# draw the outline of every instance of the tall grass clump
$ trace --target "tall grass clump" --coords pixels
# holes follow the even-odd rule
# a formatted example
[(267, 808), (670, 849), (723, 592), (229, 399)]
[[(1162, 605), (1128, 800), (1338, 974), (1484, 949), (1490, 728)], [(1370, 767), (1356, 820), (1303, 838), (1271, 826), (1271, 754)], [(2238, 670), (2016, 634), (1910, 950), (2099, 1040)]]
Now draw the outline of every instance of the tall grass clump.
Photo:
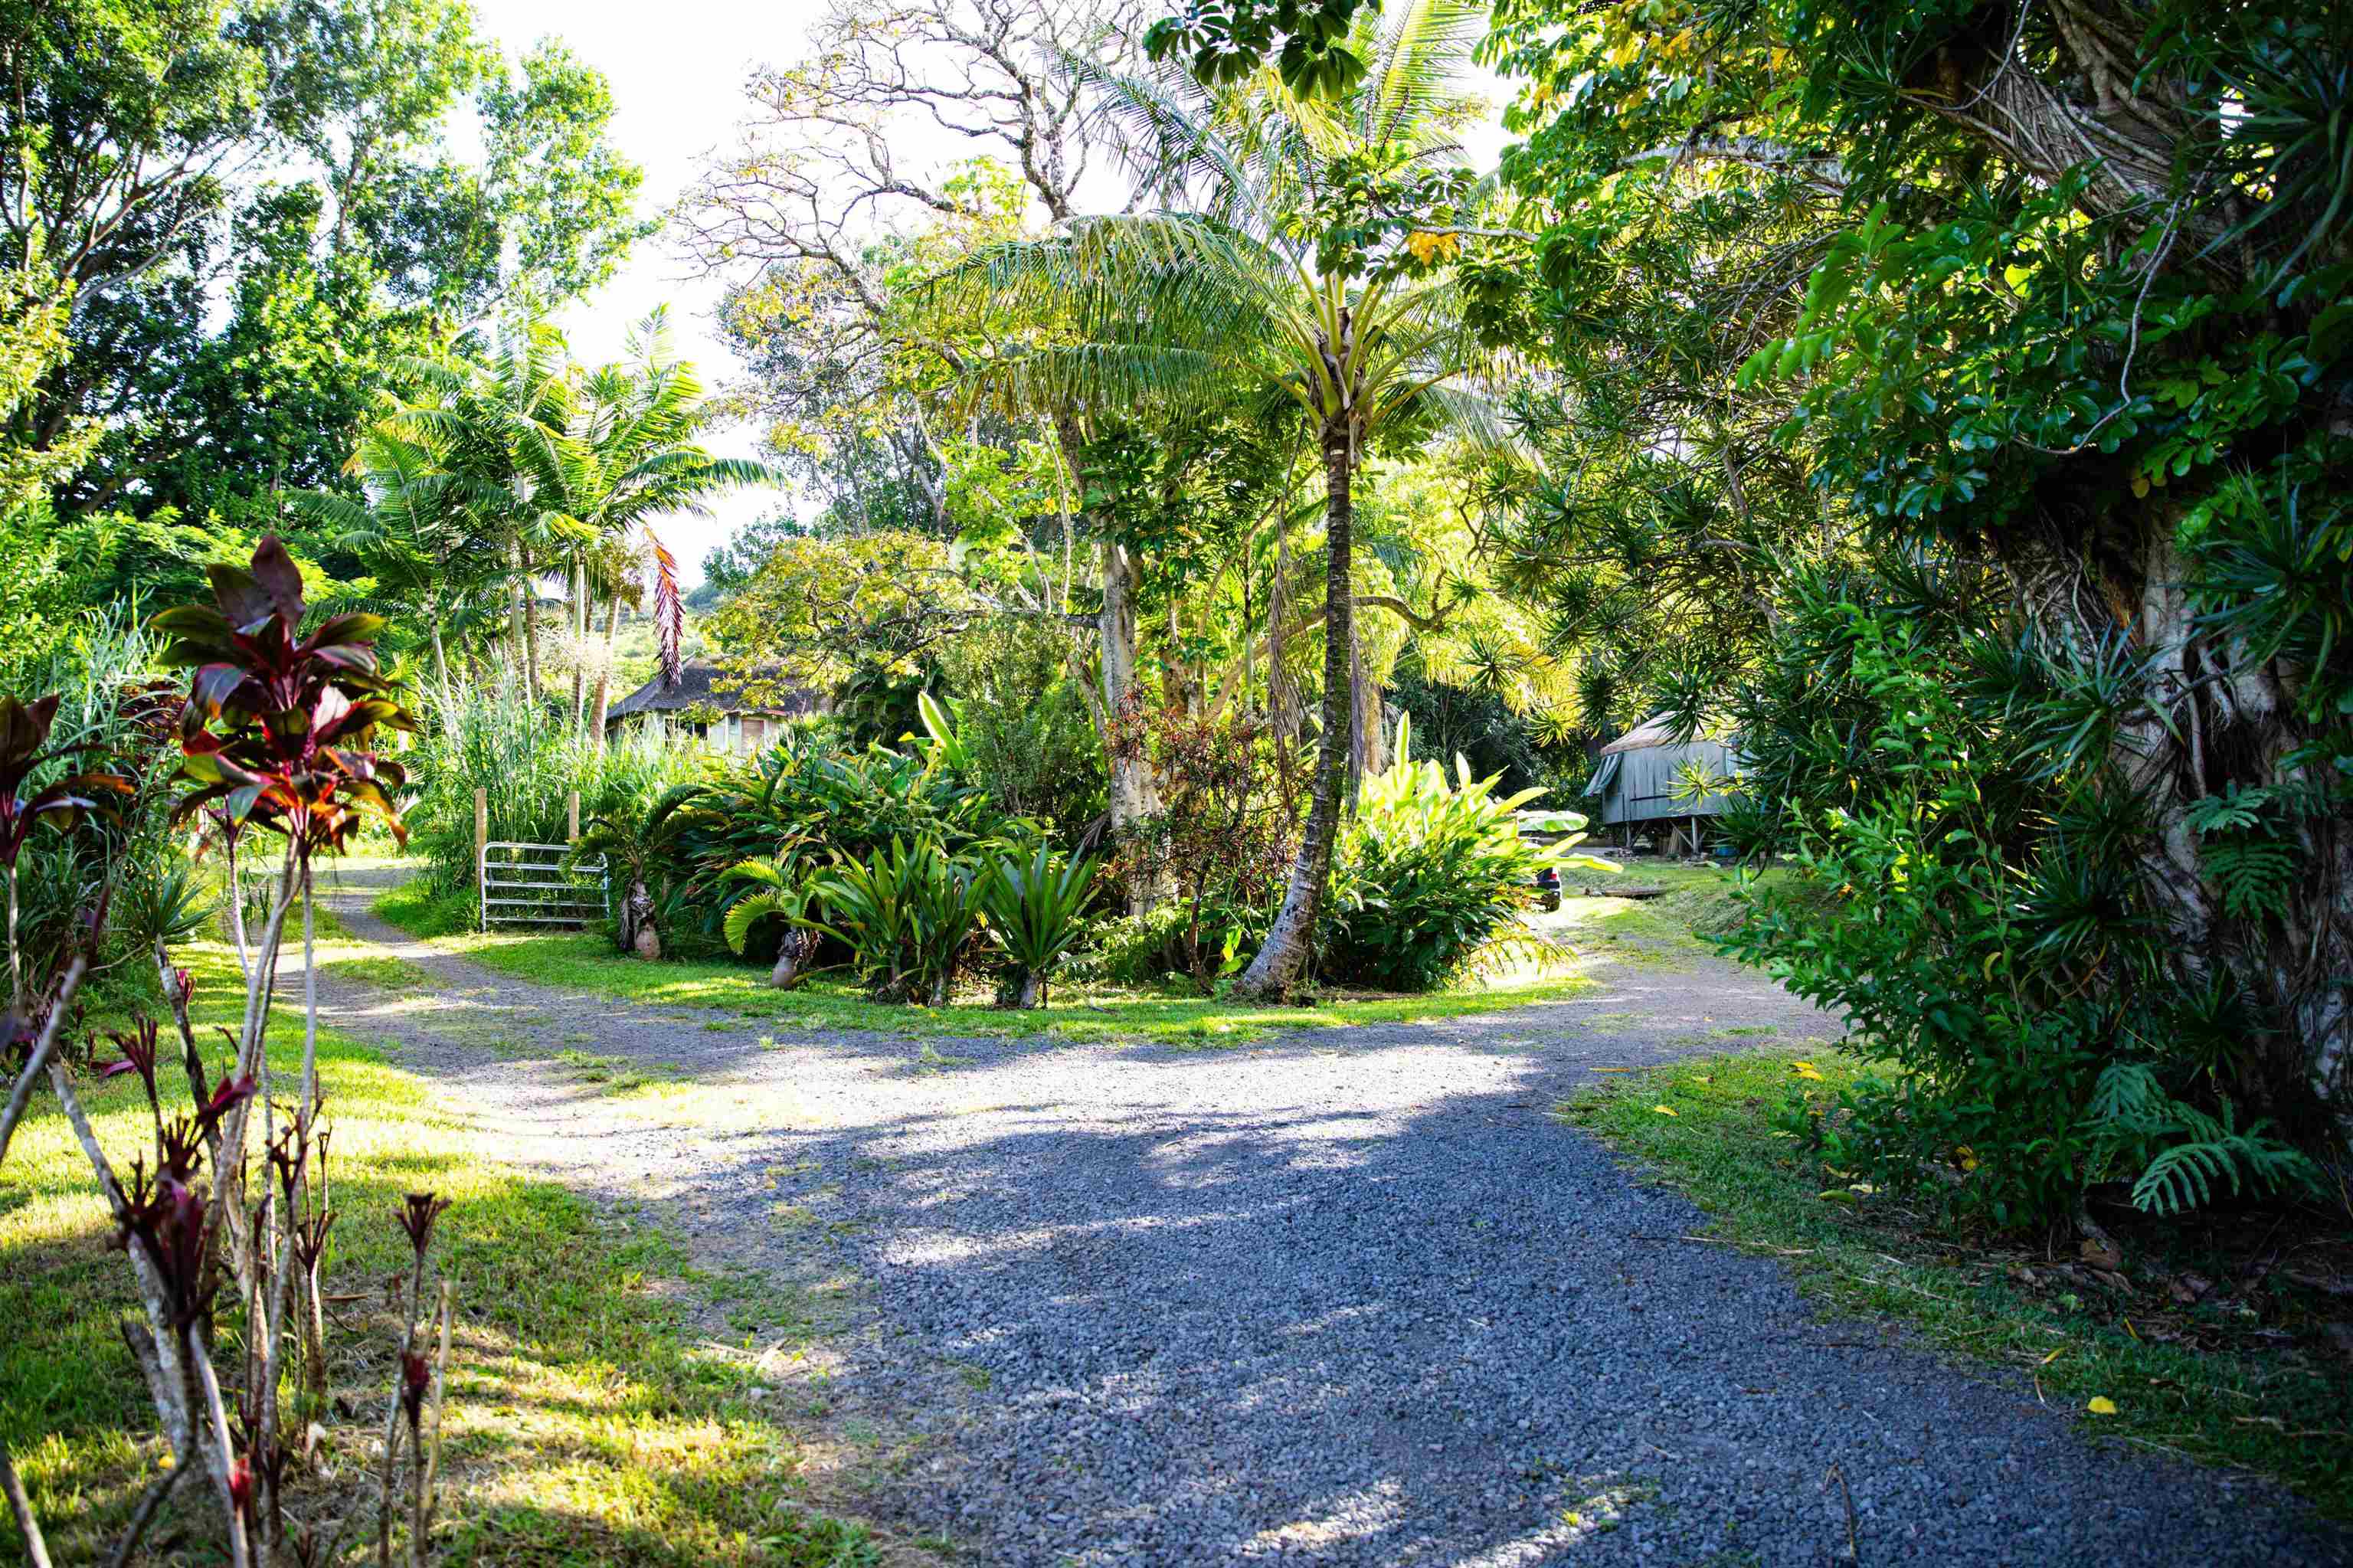
[(424, 736), (408, 760), (416, 789), (408, 808), (411, 849), (427, 861), (426, 881), (436, 893), (466, 886), (473, 874), (476, 789), (486, 790), (491, 839), (560, 844), (569, 827), (568, 798), (575, 789), (580, 793), (583, 823), (620, 810), (641, 814), (670, 787), (706, 777), (717, 762), (694, 745), (640, 734), (601, 751), (562, 714), (510, 692), (493, 688), (459, 691), (429, 705)]

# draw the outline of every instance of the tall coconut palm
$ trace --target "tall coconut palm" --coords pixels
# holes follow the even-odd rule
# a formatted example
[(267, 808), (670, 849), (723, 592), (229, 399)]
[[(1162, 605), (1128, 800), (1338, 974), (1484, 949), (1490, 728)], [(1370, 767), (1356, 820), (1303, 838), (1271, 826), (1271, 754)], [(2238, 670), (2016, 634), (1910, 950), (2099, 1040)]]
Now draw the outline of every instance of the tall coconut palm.
[(1263, 998), (1287, 991), (1303, 968), (1324, 891), (1350, 759), (1354, 486), (1370, 443), (1399, 423), (1441, 416), (1483, 424), (1484, 405), (1469, 384), (1486, 366), (1442, 262), (1452, 242), (1418, 227), (1416, 207), (1428, 207), (1462, 155), (1456, 136), (1476, 107), (1460, 85), (1482, 20), (1480, 6), (1461, 0), (1410, 0), (1360, 16), (1354, 44), (1371, 68), (1338, 101), (1297, 97), (1268, 68), (1227, 87), (1206, 89), (1183, 73), (1098, 81), (1126, 124), (1137, 175), (1171, 209), (1071, 220), (1041, 238), (989, 248), (949, 272), (934, 287), (1039, 324), (1037, 332), (974, 366), (976, 390), (1031, 408), (1124, 407), (1246, 396), (1293, 401), (1308, 414), (1324, 467), (1326, 577), (1321, 750), (1301, 845), (1280, 914), (1238, 989)]

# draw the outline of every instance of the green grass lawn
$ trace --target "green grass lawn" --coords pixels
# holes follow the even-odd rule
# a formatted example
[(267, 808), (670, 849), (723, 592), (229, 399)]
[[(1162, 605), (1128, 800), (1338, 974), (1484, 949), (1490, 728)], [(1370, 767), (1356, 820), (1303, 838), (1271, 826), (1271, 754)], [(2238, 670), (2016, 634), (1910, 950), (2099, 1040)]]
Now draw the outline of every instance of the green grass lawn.
[[(403, 1192), (429, 1189), (455, 1201), (439, 1229), (438, 1253), (457, 1288), (461, 1320), (449, 1390), (442, 1562), (489, 1564), (854, 1564), (873, 1560), (863, 1533), (808, 1508), (793, 1438), (762, 1410), (751, 1355), (794, 1340), (789, 1313), (710, 1332), (699, 1323), (721, 1311), (673, 1247), (649, 1227), (625, 1228), (565, 1191), (489, 1160), (420, 1082), (357, 1038), (322, 1030), (320, 1047), (332, 1141), (333, 1292), (348, 1296), (330, 1330), (338, 1395), (348, 1403), (323, 1445), (328, 1475), (308, 1478), (291, 1499), (298, 1511), (340, 1512), (380, 1423), (398, 1330), (383, 1306), (383, 1281), (400, 1267), (407, 1247), (391, 1217)], [(0, 1185), (0, 1429), (26, 1478), (58, 1563), (100, 1561), (163, 1450), (142, 1388), (113, 1324), (136, 1306), (88, 1168), (58, 1113), (41, 1108), (18, 1130)], [(108, 1151), (122, 1164), (146, 1145), (145, 1109), (133, 1076), (82, 1086)], [(216, 1060), (225, 1051), (207, 1026), (234, 1018), (243, 994), (227, 948), (202, 943), (181, 955), (198, 976), (197, 1019)], [(281, 1003), (276, 1013), (271, 1060), (284, 1073), (300, 1067), (300, 1010)], [(0, 1561), (21, 1560), (21, 1539), (0, 1510)], [(338, 965), (372, 961), (327, 942), (321, 957)], [(233, 1314), (222, 1323), (225, 1352), (241, 1330)]]
[(939, 1008), (878, 1005), (842, 980), (821, 975), (787, 992), (767, 988), (765, 966), (712, 960), (648, 962), (622, 956), (601, 934), (472, 930), (470, 894), (436, 898), (414, 879), (378, 896), (373, 908), (390, 924), (503, 973), (554, 987), (634, 1001), (724, 1010), (744, 1019), (814, 1029), (864, 1030), (936, 1037), (1036, 1037), (1049, 1035), (1071, 1041), (1145, 1041), (1190, 1045), (1237, 1045), (1285, 1030), (1350, 1026), (1463, 1016), (1572, 995), (1594, 984), (1584, 973), (1598, 952), (1540, 965), (1531, 961), (1453, 991), (1426, 995), (1344, 994), (1303, 1005), (1267, 1007), (1224, 1000), (1104, 988), (1057, 987), (1046, 1011), (997, 1009), (976, 990), (955, 1005)]
[[(1559, 1115), (1603, 1138), (1712, 1213), (1712, 1244), (1742, 1245), (1781, 1259), (1828, 1309), (1900, 1320), (1933, 1344), (2011, 1367), (2025, 1374), (2030, 1396), (2076, 1414), (2090, 1432), (2273, 1475), (2338, 1517), (2353, 1515), (2353, 1372), (2327, 1346), (2327, 1298), (2274, 1277), (2242, 1286), (2224, 1257), (2231, 1237), (2246, 1235), (2244, 1218), (2219, 1219), (2203, 1241), (2179, 1237), (2160, 1251), (2156, 1234), (2126, 1232), (2123, 1289), (2067, 1261), (1943, 1233), (1926, 1216), (1820, 1168), (1769, 1126), (1802, 1059), (1822, 1075), (1817, 1089), (1835, 1092), (1862, 1070), (1852, 1057), (1772, 1050), (1693, 1061), (1604, 1084), (1561, 1106)], [(2184, 1280), (2224, 1281), (2192, 1302)], [(2282, 1218), (2330, 1229), (2331, 1217), (2307, 1213)], [(2113, 1403), (2114, 1414), (2093, 1414), (2094, 1399)]]

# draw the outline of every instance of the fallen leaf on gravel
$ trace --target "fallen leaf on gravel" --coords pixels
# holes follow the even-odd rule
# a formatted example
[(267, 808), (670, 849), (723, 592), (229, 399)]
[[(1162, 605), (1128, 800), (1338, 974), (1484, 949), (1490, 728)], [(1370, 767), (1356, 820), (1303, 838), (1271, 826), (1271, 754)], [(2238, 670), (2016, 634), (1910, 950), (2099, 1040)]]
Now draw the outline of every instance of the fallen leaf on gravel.
[(2114, 1401), (2105, 1396), (2094, 1396), (2089, 1400), (2086, 1408), (2091, 1414), (2112, 1415), (2118, 1414), (2118, 1408)]

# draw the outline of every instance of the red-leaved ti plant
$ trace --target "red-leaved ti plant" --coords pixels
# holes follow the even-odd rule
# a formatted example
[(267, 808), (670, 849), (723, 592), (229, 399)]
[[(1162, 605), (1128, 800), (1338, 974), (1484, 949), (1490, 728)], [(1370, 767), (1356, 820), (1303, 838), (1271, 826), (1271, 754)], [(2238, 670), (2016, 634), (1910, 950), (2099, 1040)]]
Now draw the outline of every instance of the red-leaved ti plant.
[[(190, 1018), (195, 982), (156, 941), (157, 979), (177, 1027), (188, 1110), (167, 1115), (162, 1031), (146, 1018), (109, 1035), (119, 1054), (102, 1075), (136, 1075), (152, 1113), (153, 1155), (134, 1160), (125, 1183), (100, 1146), (56, 1044), (89, 958), (79, 953), (51, 986), (37, 1027), (11, 938), (12, 1001), (6, 1035), (31, 1041), (28, 1066), (0, 1124), (0, 1158), (41, 1064), (90, 1161), (133, 1274), (144, 1316), (123, 1333), (146, 1380), (174, 1461), (140, 1497), (113, 1560), (127, 1561), (159, 1509), (184, 1479), (213, 1489), (233, 1568), (332, 1561), (361, 1506), (336, 1519), (299, 1519), (287, 1496), (315, 1457), (308, 1433), (328, 1406), (322, 1284), (331, 1229), (317, 1055), (312, 860), (343, 851), (370, 818), (402, 834), (395, 797), (403, 770), (369, 748), (377, 730), (413, 727), (375, 659), (375, 616), (334, 615), (306, 633), (301, 574), (278, 539), (265, 536), (248, 568), (210, 567), (214, 603), (168, 610), (153, 623), (169, 640), (164, 662), (194, 671), (174, 722), (140, 726), (159, 746), (176, 738), (185, 793), (174, 820), (202, 813), (230, 837), (258, 829), (286, 841), (265, 927), (250, 944), (237, 932), (246, 997), (226, 1069), (208, 1075)], [(426, 1193), (403, 1214), (417, 1256), (386, 1425), (408, 1436), (412, 1471), (402, 1500), (389, 1453), (378, 1496), (380, 1559), (389, 1562), (391, 1523), (406, 1503), (409, 1562), (419, 1563), (430, 1528), (440, 1398), (453, 1305), (441, 1284), (438, 1345), (428, 1358), (417, 1331), (432, 1219), (446, 1204)], [(26, 792), (57, 705), (0, 700), (0, 864), (9, 868), (36, 821), (73, 831), (129, 782), (90, 773)], [(303, 902), (305, 1027), (299, 1084), (274, 1085), (266, 1045), (279, 949), (295, 897)], [(243, 1320), (231, 1399), (216, 1367), (216, 1317), (233, 1301)], [(0, 1481), (38, 1564), (47, 1560), (24, 1491), (0, 1451)], [(424, 1453), (423, 1400), (410, 1357), (430, 1360), (432, 1450)], [(92, 950), (105, 913), (102, 894), (79, 932)], [(248, 1166), (258, 1140), (260, 1177), (248, 1202)]]

